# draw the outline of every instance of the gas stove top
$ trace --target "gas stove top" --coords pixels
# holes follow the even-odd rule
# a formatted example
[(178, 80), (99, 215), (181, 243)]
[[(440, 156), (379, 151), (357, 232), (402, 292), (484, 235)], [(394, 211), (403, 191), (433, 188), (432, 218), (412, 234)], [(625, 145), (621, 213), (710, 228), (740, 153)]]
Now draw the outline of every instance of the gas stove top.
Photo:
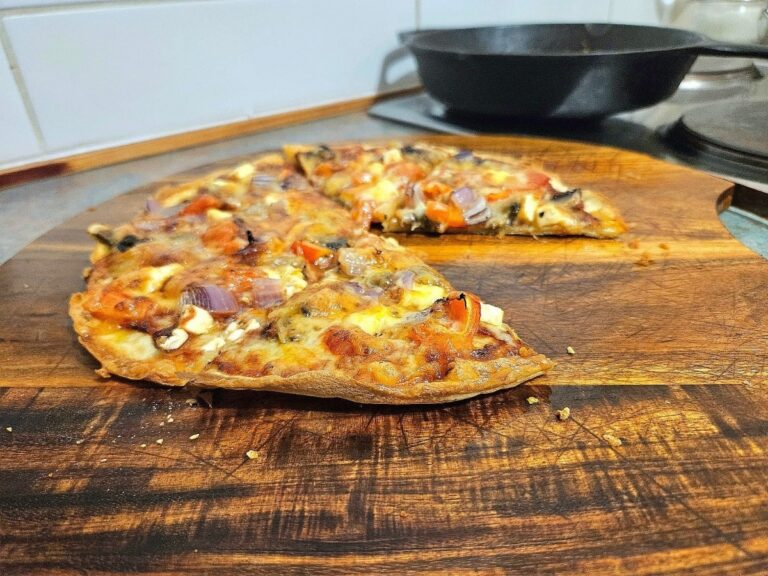
[(768, 259), (768, 60), (759, 67), (762, 78), (749, 77), (740, 82), (694, 84), (694, 89), (686, 88), (686, 83), (668, 100), (649, 108), (613, 116), (600, 121), (550, 120), (518, 120), (457, 114), (448, 110), (424, 93), (386, 100), (373, 106), (369, 111), (372, 116), (442, 133), (465, 135), (490, 134), (512, 134), (576, 140), (633, 150), (672, 162), (688, 165), (714, 174), (739, 184), (735, 192), (732, 206), (721, 214), (721, 219), (731, 232), (749, 247)]

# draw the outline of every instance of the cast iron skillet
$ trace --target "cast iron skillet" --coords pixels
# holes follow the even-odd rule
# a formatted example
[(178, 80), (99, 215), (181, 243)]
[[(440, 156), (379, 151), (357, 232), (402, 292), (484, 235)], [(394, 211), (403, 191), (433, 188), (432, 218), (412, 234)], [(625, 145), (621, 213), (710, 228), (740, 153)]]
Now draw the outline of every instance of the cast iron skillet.
[(698, 55), (768, 58), (768, 47), (762, 46), (718, 43), (698, 33), (675, 29), (643, 26), (600, 24), (535, 24), (416, 32), (400, 35), (417, 60), (419, 75), (428, 93), (454, 111), (503, 116), (563, 118), (594, 118), (644, 107), (657, 103), (673, 94)]

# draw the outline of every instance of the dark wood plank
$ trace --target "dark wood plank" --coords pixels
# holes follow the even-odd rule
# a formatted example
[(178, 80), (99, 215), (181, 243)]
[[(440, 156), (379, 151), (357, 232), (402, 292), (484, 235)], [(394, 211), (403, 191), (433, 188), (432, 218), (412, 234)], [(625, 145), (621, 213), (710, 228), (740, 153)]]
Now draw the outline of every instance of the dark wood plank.
[[(66, 316), (67, 296), (80, 288), (90, 243), (82, 230), (92, 221), (119, 222), (142, 205), (147, 189), (120, 197), (53, 230), (0, 268), (0, 442), (0, 573), (209, 573), (419, 573), (760, 574), (768, 571), (768, 457), (768, 392), (765, 363), (768, 346), (768, 321), (761, 309), (768, 276), (766, 262), (730, 237), (717, 218), (717, 205), (727, 203), (731, 184), (707, 175), (615, 149), (524, 138), (452, 139), (462, 145), (547, 156), (547, 167), (562, 173), (566, 181), (607, 192), (620, 205), (633, 228), (622, 241), (465, 237), (404, 237), (403, 242), (418, 250), (456, 284), (504, 307), (510, 322), (528, 342), (560, 362), (550, 375), (517, 389), (452, 405), (403, 408), (359, 406), (344, 402), (241, 392), (215, 392), (212, 409), (185, 404), (194, 392), (98, 378), (92, 371), (98, 365), (77, 344)], [(554, 413), (568, 405), (572, 418), (560, 423)]]

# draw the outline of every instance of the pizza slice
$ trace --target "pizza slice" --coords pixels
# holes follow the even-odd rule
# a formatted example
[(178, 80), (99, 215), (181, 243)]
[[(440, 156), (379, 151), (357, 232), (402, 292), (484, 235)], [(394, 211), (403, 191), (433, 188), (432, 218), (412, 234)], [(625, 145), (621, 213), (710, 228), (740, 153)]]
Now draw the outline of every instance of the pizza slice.
[(355, 144), (330, 147), (324, 145), (316, 146), (285, 146), (284, 151), (287, 158), (301, 168), (302, 172), (323, 194), (336, 200), (352, 211), (352, 215), (365, 226), (375, 223), (382, 225), (385, 230), (400, 230), (389, 226), (397, 222), (398, 213), (408, 202), (414, 184), (426, 178), (436, 166), (451, 156), (453, 149), (419, 144), (364, 145)]
[[(356, 214), (371, 215), (360, 221), (380, 223), (385, 231), (400, 232), (422, 231), (436, 233), (455, 232), (488, 233), (504, 235), (578, 235), (599, 238), (615, 238), (627, 229), (618, 211), (604, 195), (590, 190), (566, 186), (556, 177), (527, 162), (481, 156), (470, 151), (422, 144), (409, 145), (409, 155), (402, 154), (405, 147), (397, 144), (387, 146), (323, 147), (288, 147), (285, 152), (323, 193), (342, 202)], [(419, 169), (404, 169), (415, 164)]]
[(167, 384), (259, 389), (376, 403), (426, 403), (451, 401), (513, 386), (545, 372), (553, 363), (527, 346), (503, 321), (503, 311), (485, 303), (473, 294), (454, 290), (441, 275), (395, 241), (370, 234), (338, 204), (316, 192), (280, 155), (271, 155), (190, 183), (161, 189), (133, 221), (113, 229), (97, 225), (90, 230), (97, 241), (86, 290), (71, 297), (70, 314), (81, 342), (103, 365), (102, 372)]

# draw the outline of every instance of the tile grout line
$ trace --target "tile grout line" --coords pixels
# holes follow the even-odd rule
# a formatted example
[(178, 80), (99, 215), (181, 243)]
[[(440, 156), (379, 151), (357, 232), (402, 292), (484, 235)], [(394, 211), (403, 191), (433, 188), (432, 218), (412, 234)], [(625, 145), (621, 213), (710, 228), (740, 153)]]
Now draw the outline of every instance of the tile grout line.
[(0, 16), (0, 46), (4, 51), (10, 67), (14, 80), (39, 147), (42, 153), (47, 152), (47, 147), (39, 121), (33, 107), (30, 96), (25, 83), (19, 66), (4, 24), (4, 19)]

